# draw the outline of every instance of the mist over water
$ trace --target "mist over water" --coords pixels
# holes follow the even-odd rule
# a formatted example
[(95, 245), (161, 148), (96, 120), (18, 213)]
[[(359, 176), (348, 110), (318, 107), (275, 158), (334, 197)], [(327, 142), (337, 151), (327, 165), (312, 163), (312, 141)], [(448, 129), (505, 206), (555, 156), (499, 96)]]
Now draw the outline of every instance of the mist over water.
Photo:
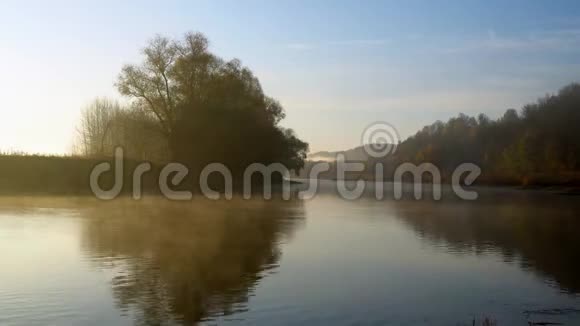
[(138, 202), (127, 198), (104, 202), (89, 198), (39, 197), (0, 198), (0, 325), (86, 324), (90, 325), (275, 324), (280, 325), (319, 324), (442, 325), (470, 325), (473, 317), (492, 316), (502, 325), (524, 324), (528, 321), (559, 322), (570, 325), (580, 322), (580, 284), (576, 276), (580, 273), (579, 239), (575, 236), (580, 226), (577, 216), (580, 204), (574, 196), (557, 196), (549, 193), (490, 188), (479, 188), (480, 200), (460, 201), (444, 195), (443, 201), (413, 200), (411, 194), (399, 202), (389, 198), (377, 202), (370, 193), (358, 201), (343, 200), (332, 191), (332, 182), (325, 182), (319, 195), (311, 200), (252, 200), (212, 201), (200, 198), (185, 202), (176, 202), (150, 196)]

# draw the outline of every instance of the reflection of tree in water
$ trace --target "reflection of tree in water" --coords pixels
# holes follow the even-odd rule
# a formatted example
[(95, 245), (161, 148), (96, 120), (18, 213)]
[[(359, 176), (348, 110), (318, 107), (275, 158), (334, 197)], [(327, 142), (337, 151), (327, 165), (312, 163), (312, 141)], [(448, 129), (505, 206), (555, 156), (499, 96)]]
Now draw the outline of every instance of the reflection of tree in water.
[(508, 194), (504, 196), (484, 197), (474, 202), (400, 202), (396, 204), (398, 216), (424, 239), (436, 245), (443, 245), (447, 251), (457, 254), (481, 254), (487, 252), (500, 253), (505, 261), (518, 261), (522, 268), (534, 271), (546, 279), (554, 280), (557, 286), (564, 291), (572, 293), (580, 293), (580, 236), (580, 203), (575, 202), (573, 198), (550, 195), (527, 194)]
[(290, 235), (301, 213), (295, 211), (302, 209), (298, 202), (235, 201), (223, 202), (205, 202), (201, 200), (185, 203), (149, 199), (145, 201), (108, 203), (90, 211), (84, 234), (84, 248), (99, 266), (111, 268), (115, 273), (112, 283), (114, 295), (121, 309), (136, 314), (137, 324), (154, 325), (173, 322), (191, 324), (218, 314), (231, 314), (243, 309), (251, 291), (266, 270), (277, 266), (280, 255), (278, 244), (284, 236)]

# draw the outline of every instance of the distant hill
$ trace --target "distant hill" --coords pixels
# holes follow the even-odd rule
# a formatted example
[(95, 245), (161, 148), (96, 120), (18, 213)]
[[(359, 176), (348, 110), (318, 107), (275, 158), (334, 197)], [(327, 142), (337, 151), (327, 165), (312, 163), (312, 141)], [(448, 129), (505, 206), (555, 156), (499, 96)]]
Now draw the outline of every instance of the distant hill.
[(364, 147), (363, 145), (348, 150), (342, 151), (321, 151), (313, 153), (308, 155), (307, 160), (314, 161), (335, 161), (338, 154), (342, 154), (345, 156), (345, 160), (350, 161), (365, 161), (369, 159), (369, 155), (365, 151)]

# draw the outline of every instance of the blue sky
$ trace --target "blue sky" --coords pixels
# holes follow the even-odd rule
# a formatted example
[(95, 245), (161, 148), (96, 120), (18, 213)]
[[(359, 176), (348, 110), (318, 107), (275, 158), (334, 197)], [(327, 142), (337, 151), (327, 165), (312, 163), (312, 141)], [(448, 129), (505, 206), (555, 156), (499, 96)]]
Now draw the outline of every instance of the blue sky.
[(387, 121), (396, 127), (403, 138), (437, 119), (445, 120), (460, 113), (475, 114), (483, 112), (495, 118), (508, 108), (517, 108), (570, 82), (580, 81), (580, 1), (228, 1), (83, 2), (79, 1), (5, 1), (0, 2), (0, 87), (2, 118), (0, 132), (0, 149), (47, 153), (66, 153), (69, 149), (81, 108), (97, 96), (119, 97), (113, 84), (123, 64), (137, 62), (140, 57), (140, 50), (155, 33), (177, 37), (188, 31), (200, 31), (208, 36), (213, 51), (224, 58), (238, 58), (255, 72), (267, 94), (278, 99), (288, 111), (284, 126), (292, 128), (310, 144), (313, 151), (343, 149), (358, 146), (363, 128), (375, 121)]

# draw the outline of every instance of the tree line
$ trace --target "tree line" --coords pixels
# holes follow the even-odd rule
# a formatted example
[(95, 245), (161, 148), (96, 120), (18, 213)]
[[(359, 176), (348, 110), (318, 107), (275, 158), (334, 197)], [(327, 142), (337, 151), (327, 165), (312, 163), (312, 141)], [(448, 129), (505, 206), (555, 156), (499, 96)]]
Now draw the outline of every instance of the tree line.
[(425, 127), (398, 145), (395, 155), (382, 160), (391, 166), (395, 166), (403, 162), (412, 162), (416, 164), (427, 162), (433, 163), (448, 177), (459, 164), (466, 162), (475, 163), (482, 168), (482, 181), (493, 183), (519, 183), (523, 184), (564, 182), (568, 180), (578, 180), (580, 169), (580, 84), (572, 83), (559, 90), (556, 94), (546, 95), (535, 102), (523, 106), (519, 112), (514, 109), (508, 109), (500, 118), (493, 120), (483, 114), (473, 117), (462, 114), (445, 122), (438, 121)]

